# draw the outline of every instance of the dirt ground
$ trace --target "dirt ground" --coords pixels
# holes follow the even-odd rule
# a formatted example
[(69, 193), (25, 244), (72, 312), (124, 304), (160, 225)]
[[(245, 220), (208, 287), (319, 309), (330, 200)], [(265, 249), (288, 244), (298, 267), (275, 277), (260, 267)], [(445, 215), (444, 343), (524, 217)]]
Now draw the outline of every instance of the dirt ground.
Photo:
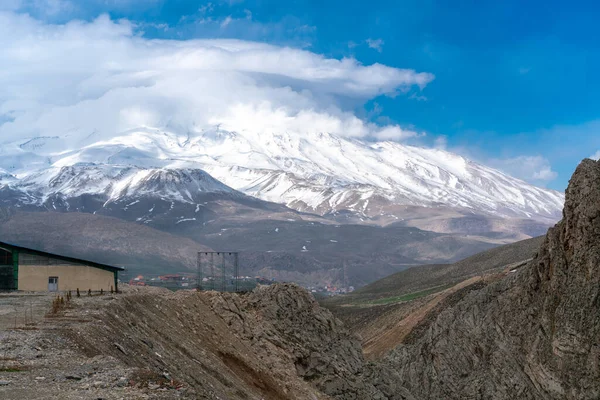
[(164, 378), (144, 375), (144, 371), (127, 366), (119, 360), (109, 355), (98, 355), (90, 358), (64, 334), (65, 329), (71, 329), (75, 326), (92, 321), (85, 315), (91, 311), (87, 308), (97, 302), (110, 301), (111, 295), (74, 299), (71, 312), (61, 312), (56, 315), (52, 314), (52, 302), (56, 298), (56, 294), (2, 293), (0, 297), (0, 398), (4, 400), (67, 399), (159, 399), (192, 398), (186, 395), (186, 388), (173, 389), (164, 384)]
[(51, 294), (17, 293), (0, 293), (0, 331), (4, 331), (11, 328), (23, 327), (31, 324), (35, 325), (43, 320), (50, 307), (52, 300), (55, 296)]
[(176, 399), (265, 400), (328, 400), (328, 391), (340, 398), (364, 398), (374, 387), (357, 382), (356, 375), (362, 373), (363, 360), (359, 342), (326, 310), (322, 309), (304, 289), (294, 285), (279, 284), (246, 294), (185, 291), (172, 292), (160, 288), (123, 286), (122, 293), (75, 297), (53, 308), (56, 295), (44, 294), (10, 293), (0, 295), (0, 399), (12, 400), (63, 399)]

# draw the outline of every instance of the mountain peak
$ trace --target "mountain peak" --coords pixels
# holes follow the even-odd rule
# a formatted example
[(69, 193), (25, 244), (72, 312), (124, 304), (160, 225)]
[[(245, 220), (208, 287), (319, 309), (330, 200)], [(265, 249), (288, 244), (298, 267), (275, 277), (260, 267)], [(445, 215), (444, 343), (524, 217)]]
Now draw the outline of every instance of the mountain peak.
[[(581, 286), (586, 286), (586, 282), (590, 280), (600, 281), (600, 272), (597, 267), (600, 263), (600, 161), (585, 159), (577, 168), (570, 181), (567, 189), (562, 221), (549, 231), (546, 241), (540, 251), (539, 262), (533, 276), (533, 287), (548, 284), (552, 286), (559, 296), (570, 285), (565, 280), (582, 280)], [(559, 286), (564, 289), (559, 290)]]
[(143, 168), (130, 165), (112, 165), (88, 163), (79, 163), (71, 166), (55, 167), (33, 173), (20, 180), (16, 180), (10, 183), (11, 187), (21, 190), (36, 196), (43, 202), (45, 198), (54, 195), (73, 197), (84, 195), (100, 195), (105, 196), (111, 201), (126, 197), (143, 196), (157, 197), (191, 203), (196, 203), (196, 197), (208, 193), (219, 193), (236, 194), (234, 190), (218, 181), (205, 172), (199, 169)]

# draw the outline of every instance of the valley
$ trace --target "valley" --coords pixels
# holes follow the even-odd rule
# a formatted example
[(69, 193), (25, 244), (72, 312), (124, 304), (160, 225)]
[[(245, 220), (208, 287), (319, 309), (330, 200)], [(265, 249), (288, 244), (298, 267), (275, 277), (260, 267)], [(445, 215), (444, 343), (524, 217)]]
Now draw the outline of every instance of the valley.
[(453, 264), (445, 265), (427, 265), (414, 267), (387, 277), (359, 289), (353, 293), (323, 300), (321, 304), (330, 310), (348, 326), (350, 330), (361, 338), (364, 354), (369, 359), (379, 359), (404, 342), (407, 336), (442, 309), (449, 298), (503, 278), (512, 273), (532, 260), (545, 237), (538, 237), (482, 252)]

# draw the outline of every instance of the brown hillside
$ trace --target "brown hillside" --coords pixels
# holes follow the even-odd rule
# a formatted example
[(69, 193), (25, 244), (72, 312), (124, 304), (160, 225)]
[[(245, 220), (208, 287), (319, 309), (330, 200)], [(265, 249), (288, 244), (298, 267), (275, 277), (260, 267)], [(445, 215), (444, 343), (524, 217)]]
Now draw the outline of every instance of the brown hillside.
[(400, 388), (408, 389), (416, 399), (444, 398), (449, 399), (479, 398), (492, 399), (596, 399), (600, 397), (600, 372), (598, 360), (600, 353), (600, 228), (600, 162), (585, 159), (575, 172), (567, 190), (563, 220), (549, 231), (534, 260), (506, 277), (465, 288), (452, 295), (406, 337), (404, 341), (378, 367), (378, 389), (396, 391)]
[(110, 217), (81, 213), (31, 212), (10, 212), (5, 209), (0, 220), (0, 237), (3, 241), (54, 253), (72, 256), (98, 262), (117, 265), (126, 267), (131, 275), (139, 271), (161, 273), (168, 271), (184, 271), (196, 268), (197, 252), (210, 249), (190, 239), (173, 235), (145, 226)]

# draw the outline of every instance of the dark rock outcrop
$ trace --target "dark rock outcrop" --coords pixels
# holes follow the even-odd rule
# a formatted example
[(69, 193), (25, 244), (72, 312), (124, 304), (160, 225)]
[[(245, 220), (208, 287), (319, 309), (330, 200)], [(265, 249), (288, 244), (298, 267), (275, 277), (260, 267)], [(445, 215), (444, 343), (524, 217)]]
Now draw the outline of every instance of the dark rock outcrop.
[[(321, 308), (311, 295), (304, 289), (294, 284), (278, 284), (260, 287), (246, 297), (228, 294), (215, 295), (212, 302), (215, 312), (225, 319), (227, 323), (237, 335), (250, 343), (254, 352), (267, 363), (269, 370), (291, 372), (312, 385), (328, 396), (338, 399), (385, 399), (371, 383), (365, 375), (365, 362), (359, 342), (348, 331), (328, 310)], [(286, 379), (282, 374), (278, 379)]]
[(418, 399), (595, 399), (600, 398), (600, 162), (584, 160), (574, 174), (567, 189), (563, 220), (550, 230), (535, 259), (525, 267), (505, 278), (477, 290), (468, 290), (458, 295), (462, 297), (440, 312), (418, 338), (414, 337), (389, 355), (373, 372), (375, 384), (389, 399), (400, 399), (406, 388)]

